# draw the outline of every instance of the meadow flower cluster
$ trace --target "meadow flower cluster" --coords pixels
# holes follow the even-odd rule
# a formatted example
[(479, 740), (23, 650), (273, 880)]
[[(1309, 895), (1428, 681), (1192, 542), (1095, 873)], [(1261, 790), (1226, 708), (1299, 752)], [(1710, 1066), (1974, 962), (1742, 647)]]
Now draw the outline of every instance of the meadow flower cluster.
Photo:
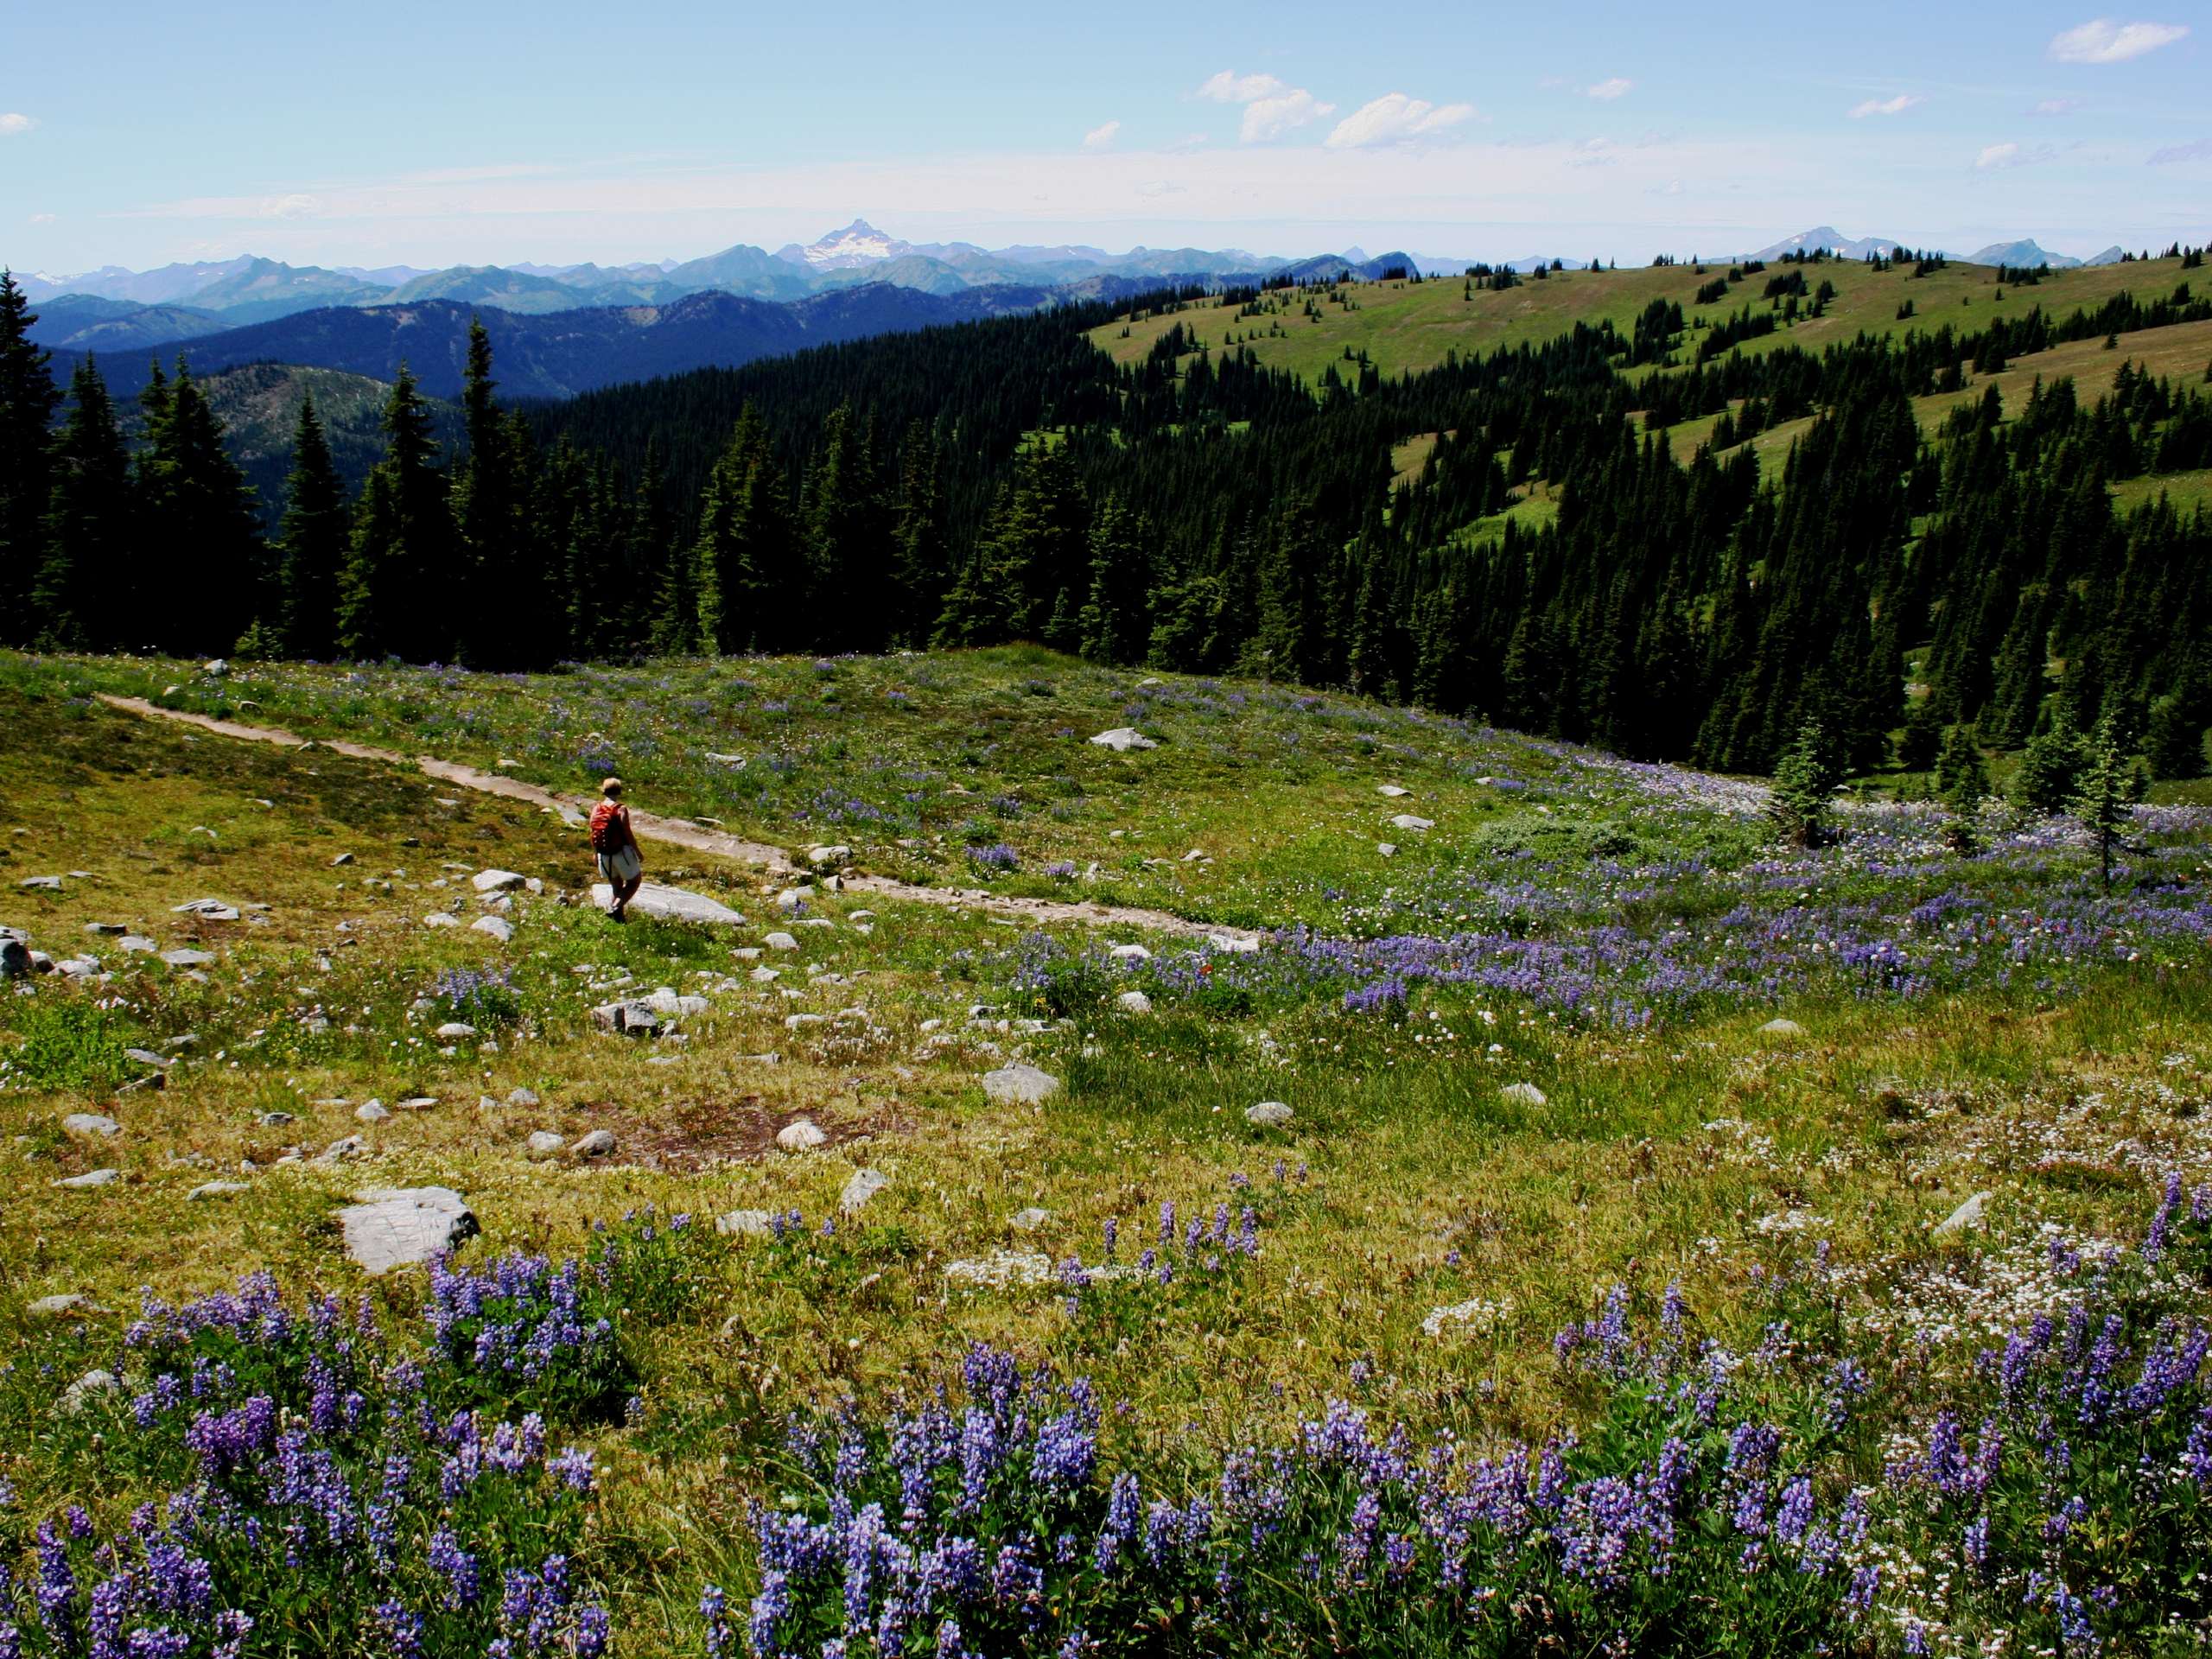
[(1127, 1415), (1090, 1388), (982, 1345), (969, 1353), (960, 1389), (874, 1419), (852, 1408), (790, 1427), (792, 1491), (752, 1512), (760, 1588), (744, 1611), (713, 1586), (701, 1605), (709, 1655), (805, 1656), (1388, 1651), (1405, 1654), (2133, 1651), (2184, 1637), (2212, 1612), (2192, 1563), (2212, 1538), (2212, 1336), (2200, 1319), (2212, 1242), (2212, 1189), (2187, 1196), (2175, 1178), (2138, 1249), (2065, 1253), (2046, 1307), (1955, 1370), (1936, 1366), (1923, 1345), (1846, 1352), (1852, 1331), (1824, 1246), (1768, 1281), (1766, 1324), (1739, 1348), (1698, 1329), (1674, 1287), (1643, 1319), (1624, 1287), (1554, 1341), (1559, 1364), (1591, 1407), (1582, 1428), (1535, 1445), (1416, 1435), (1338, 1398), (1274, 1443), (1238, 1446), (1206, 1474), (1184, 1462), (1160, 1470), (1113, 1436)]

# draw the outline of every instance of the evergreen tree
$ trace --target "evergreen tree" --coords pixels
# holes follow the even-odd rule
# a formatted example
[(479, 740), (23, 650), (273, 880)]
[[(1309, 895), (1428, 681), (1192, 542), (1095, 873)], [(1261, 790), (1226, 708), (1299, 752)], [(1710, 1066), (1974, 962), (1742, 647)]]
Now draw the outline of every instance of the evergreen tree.
[(36, 626), (30, 594), (45, 555), (53, 474), (49, 427), (61, 397), (52, 379), (49, 354), (29, 341), (29, 329), (38, 320), (10, 271), (0, 270), (0, 644), (30, 644)]
[(2090, 760), (2087, 744), (2062, 705), (2046, 728), (2028, 741), (2012, 784), (2014, 798), (2023, 808), (2043, 812), (2063, 812), (2079, 792), (2082, 778)]
[(355, 512), (348, 554), (340, 585), (339, 648), (352, 658), (391, 655), (413, 663), (442, 659), (452, 652), (451, 523), (443, 479), (435, 467), (435, 447), (429, 410), (407, 366), (403, 363), (386, 402), (382, 423), (386, 442), (385, 456), (371, 472)]
[(279, 596), (257, 533), (257, 500), (226, 448), (223, 425), (180, 357), (175, 383), (164, 385), (157, 373), (142, 401), (147, 410), (146, 443), (137, 461), (139, 524), (133, 585), (141, 609), (139, 638), (175, 654), (227, 650), (256, 620), (275, 618)]
[(92, 359), (88, 355), (72, 375), (67, 413), (51, 453), (52, 491), (43, 523), (44, 549), (29, 600), (37, 644), (63, 649), (143, 645), (128, 632), (130, 594), (118, 592), (114, 574), (122, 565), (133, 531), (129, 463), (106, 388)]
[(2090, 834), (2098, 850), (2103, 886), (2108, 890), (2112, 885), (2113, 855), (2122, 842), (2122, 833), (2129, 820), (2133, 792), (2130, 770), (2116, 717), (2109, 713), (2101, 719), (2085, 747), (2085, 759), (2069, 806)]
[(699, 531), (691, 552), (700, 648), (720, 652), (779, 648), (798, 639), (792, 613), (804, 609), (804, 595), (798, 587), (792, 531), (782, 476), (769, 449), (765, 427), (756, 411), (747, 406), (709, 477), (702, 499)]
[(2206, 775), (2205, 734), (2211, 697), (2200, 683), (2191, 682), (2157, 702), (2152, 707), (2145, 744), (2154, 775), (2162, 779), (2192, 779)]
[[(545, 580), (543, 570), (531, 568), (512, 437), (496, 401), (490, 338), (480, 320), (472, 317), (468, 334), (462, 397), (466, 454), (451, 491), (451, 509), (461, 590), (458, 655), (473, 666), (503, 669), (540, 665), (553, 659), (529, 625), (539, 609), (521, 589)], [(598, 596), (602, 602), (613, 597), (611, 583)]]
[(908, 645), (926, 645), (929, 635), (927, 623), (944, 588), (948, 557), (938, 448), (925, 425), (918, 419), (910, 424), (900, 451), (899, 493), (893, 536), (896, 550), (894, 579), (897, 605), (891, 631), (893, 640)]
[(311, 396), (303, 397), (293, 445), (293, 464), (287, 480), (285, 512), (279, 528), (279, 640), (286, 654), (315, 659), (328, 658), (335, 646), (340, 574), (346, 558), (348, 537), (344, 488)]
[(1802, 723), (1792, 743), (1775, 769), (1770, 810), (1786, 836), (1800, 846), (1816, 847), (1827, 838), (1832, 811), (1832, 796), (1843, 779), (1843, 766), (1834, 741), (1821, 721), (1809, 719)]
[(1109, 495), (1101, 505), (1091, 526), (1090, 576), (1087, 597), (1078, 619), (1078, 652), (1089, 661), (1110, 664), (1141, 661), (1148, 634), (1144, 609), (1147, 582), (1141, 527), (1116, 495)]
[(1969, 728), (1962, 723), (1949, 728), (1936, 765), (1939, 796), (1951, 815), (1947, 832), (1955, 849), (1962, 853), (1971, 850), (1982, 804), (1989, 793), (1989, 779), (1986, 763)]

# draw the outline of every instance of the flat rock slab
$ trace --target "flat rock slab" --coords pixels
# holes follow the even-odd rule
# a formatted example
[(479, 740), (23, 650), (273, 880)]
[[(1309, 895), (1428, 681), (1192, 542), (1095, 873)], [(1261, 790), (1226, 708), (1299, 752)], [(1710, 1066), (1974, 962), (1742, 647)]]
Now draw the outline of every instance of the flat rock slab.
[(1983, 1224), (1986, 1204), (1994, 1195), (1990, 1191), (1977, 1192), (1962, 1203), (1945, 1219), (1933, 1229), (1932, 1237), (1946, 1237)]
[(1158, 747), (1157, 741), (1146, 736), (1134, 728), (1124, 727), (1107, 730), (1093, 735), (1089, 741), (1090, 744), (1108, 748), (1117, 753), (1127, 753), (1132, 750), (1147, 750)]
[(558, 1156), (564, 1149), (565, 1144), (562, 1136), (556, 1132), (541, 1129), (531, 1133), (527, 1139), (526, 1147), (530, 1157), (539, 1159)]
[(890, 1176), (872, 1167), (863, 1167), (854, 1173), (843, 1188), (840, 1198), (840, 1208), (849, 1213), (859, 1211), (867, 1205), (872, 1198), (892, 1184)]
[(1510, 1103), (1531, 1107), (1541, 1107), (1548, 1104), (1548, 1096), (1541, 1088), (1530, 1083), (1522, 1082), (1504, 1085), (1500, 1090), (1500, 1098)]
[(988, 1098), (1003, 1103), (1039, 1103), (1060, 1092), (1062, 1081), (1039, 1068), (1025, 1064), (1016, 1064), (985, 1073), (980, 1082)]
[[(626, 906), (628, 912), (652, 918), (693, 922), (710, 925), (745, 925), (746, 917), (706, 895), (649, 882), (643, 885)], [(603, 910), (613, 902), (613, 889), (607, 883), (595, 884), (591, 890), (594, 901)]]
[(996, 1250), (983, 1257), (952, 1260), (943, 1271), (948, 1282), (962, 1288), (988, 1289), (1048, 1284), (1053, 1281), (1056, 1273), (1051, 1258), (1041, 1252)]
[(54, 1187), (67, 1190), (92, 1190), (111, 1185), (121, 1179), (120, 1170), (110, 1167), (94, 1170), (82, 1174), (56, 1180), (51, 1183)]
[(479, 918), (471, 925), (471, 930), (487, 934), (502, 944), (512, 939), (515, 930), (512, 923), (498, 916), (488, 915)]
[(459, 1193), (442, 1185), (407, 1189), (379, 1189), (359, 1194), (360, 1201), (340, 1211), (339, 1217), (347, 1255), (370, 1274), (379, 1275), (400, 1267), (418, 1264), (452, 1250), (480, 1230), (476, 1219)]
[(1804, 1034), (1804, 1029), (1799, 1023), (1786, 1018), (1776, 1018), (1766, 1022), (1758, 1028), (1761, 1033), (1778, 1037), (1797, 1037)]
[(111, 1137), (118, 1133), (120, 1126), (115, 1119), (105, 1115), (88, 1113), (72, 1113), (63, 1118), (62, 1126), (66, 1133), (77, 1137)]
[(194, 1188), (187, 1194), (188, 1201), (203, 1202), (217, 1200), (236, 1195), (247, 1190), (247, 1184), (241, 1182), (219, 1179), (207, 1182)]
[(716, 1231), (723, 1236), (765, 1237), (772, 1236), (773, 1220), (770, 1211), (758, 1209), (740, 1209), (728, 1212), (716, 1218)]
[(79, 1292), (45, 1296), (27, 1305), (27, 1313), (39, 1317), (60, 1318), (98, 1313), (91, 1297)]
[(161, 953), (160, 959), (169, 966), (180, 968), (189, 968), (210, 965), (216, 960), (211, 953), (194, 950), (180, 948)]
[(1288, 1126), (1294, 1116), (1292, 1107), (1282, 1102), (1262, 1102), (1248, 1108), (1244, 1115), (1249, 1123), (1265, 1128), (1280, 1128)]
[(1434, 822), (1408, 812), (1393, 816), (1389, 821), (1393, 828), (1407, 831), (1424, 832), (1434, 828)]
[(471, 878), (473, 887), (479, 893), (510, 890), (523, 887), (528, 878), (518, 873), (494, 868), (480, 871)]
[(225, 901), (210, 898), (202, 898), (173, 907), (173, 913), (195, 916), (204, 919), (229, 921), (240, 919), (239, 908)]

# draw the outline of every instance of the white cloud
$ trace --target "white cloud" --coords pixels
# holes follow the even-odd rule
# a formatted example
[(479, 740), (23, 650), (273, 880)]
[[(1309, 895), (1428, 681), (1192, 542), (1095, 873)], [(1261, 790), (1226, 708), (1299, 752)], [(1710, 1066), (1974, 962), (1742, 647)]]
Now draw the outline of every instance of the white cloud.
[(1221, 102), (1244, 105), (1280, 94), (1287, 90), (1281, 81), (1269, 74), (1237, 75), (1225, 69), (1212, 76), (1198, 88), (1198, 97)]
[(1979, 154), (1975, 164), (1978, 168), (1987, 169), (2016, 164), (2022, 148), (2016, 143), (2005, 143), (1984, 147)]
[(2212, 159), (2212, 138), (2196, 140), (2158, 149), (2149, 157), (2149, 165), (2165, 166)]
[(1117, 120), (1109, 120), (1085, 133), (1082, 142), (1083, 148), (1089, 149), (1099, 149), (1111, 144), (1120, 131), (1121, 123)]
[(1630, 79), (1617, 76), (1600, 81), (1586, 88), (1587, 97), (1606, 102), (1618, 99), (1630, 91), (1634, 84)]
[(312, 194), (296, 193), (264, 199), (258, 206), (258, 217), (269, 219), (298, 219), (314, 216), (321, 211), (321, 202)]
[(1307, 90), (1296, 87), (1280, 96), (1262, 99), (1246, 105), (1240, 130), (1240, 140), (1246, 143), (1264, 142), (1332, 114), (1337, 106), (1316, 99)]
[(1897, 115), (1924, 102), (1924, 99), (1918, 95), (1900, 94), (1887, 99), (1867, 99), (1853, 107), (1847, 113), (1850, 118), (1859, 119), (1870, 117), (1887, 117)]
[(1245, 105), (1239, 137), (1243, 143), (1265, 142), (1334, 112), (1335, 105), (1318, 100), (1306, 89), (1289, 87), (1275, 77), (1265, 73), (1240, 76), (1226, 69), (1213, 75), (1198, 87), (1197, 96), (1216, 101)]
[(2122, 24), (2111, 18), (2098, 18), (2059, 34), (2050, 42), (2049, 55), (2057, 61), (2089, 64), (2107, 64), (2125, 61), (2180, 41), (2190, 32), (2185, 25), (2139, 22)]
[(1474, 106), (1461, 102), (1438, 105), (1395, 92), (1370, 101), (1337, 125), (1325, 142), (1329, 148), (1342, 149), (1404, 143), (1441, 131), (1473, 118)]
[(2082, 100), (2077, 98), (2063, 97), (2046, 99), (2037, 102), (2029, 111), (2030, 115), (2039, 118), (2051, 118), (2063, 117), (2075, 112), (2082, 107)]
[(29, 223), (36, 226), (48, 225), (56, 222), (56, 215), (52, 213), (39, 213), (30, 216)]
[(35, 118), (19, 112), (0, 113), (0, 137), (13, 137), (27, 133), (39, 124)]

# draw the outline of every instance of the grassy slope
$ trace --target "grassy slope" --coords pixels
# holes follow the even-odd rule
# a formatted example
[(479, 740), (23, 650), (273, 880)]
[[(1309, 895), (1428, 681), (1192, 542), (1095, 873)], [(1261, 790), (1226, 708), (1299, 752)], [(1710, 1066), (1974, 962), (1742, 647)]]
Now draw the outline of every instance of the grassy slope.
[[(647, 1431), (599, 1436), (629, 1653), (682, 1651), (657, 1634), (709, 1575), (736, 1574), (737, 1506), (766, 1478), (745, 1452), (797, 1401), (912, 1389), (977, 1337), (1053, 1354), (1139, 1408), (1122, 1433), (1172, 1463), (1197, 1444), (1228, 1445), (1338, 1389), (1355, 1360), (1390, 1378), (1391, 1410), (1477, 1436), (1537, 1430), (1568, 1408), (1545, 1338), (1616, 1277), (1649, 1295), (1679, 1274), (1695, 1306), (1721, 1319), (1782, 1244), (1757, 1218), (1810, 1211), (1846, 1262), (1926, 1263), (1982, 1244), (1929, 1245), (1920, 1230), (1974, 1189), (1995, 1188), (1993, 1246), (2048, 1217), (2090, 1229), (2133, 1222), (2158, 1160), (2212, 1164), (2203, 1130), (2171, 1104), (2206, 1087), (2184, 1061), (2212, 1020), (2202, 975), (2116, 975), (2038, 1012), (2033, 990), (1920, 1005), (1811, 1001), (1790, 1009), (1814, 1034), (1801, 1046), (1759, 1035), (1760, 1009), (1641, 1033), (1570, 1029), (1476, 994), (1438, 994), (1405, 1026), (1345, 1020), (1330, 1004), (1244, 1016), (1192, 1007), (1037, 1036), (978, 1029), (935, 1050), (921, 1028), (1000, 995), (1010, 931), (976, 917), (884, 906), (869, 931), (833, 895), (773, 986), (753, 983), (728, 947), (759, 944), (766, 918), (728, 938), (640, 924), (621, 931), (554, 893), (521, 900), (513, 944), (421, 925), (423, 913), (475, 897), (447, 866), (502, 866), (570, 887), (583, 879), (580, 842), (548, 817), (334, 754), (259, 749), (130, 720), (64, 695), (83, 675), (12, 663), (0, 691), (0, 893), (38, 945), (112, 956), (123, 1032), (137, 1040), (198, 1031), (200, 1047), (159, 1095), (82, 1084), (0, 1090), (0, 1330), (65, 1368), (80, 1350), (20, 1312), (33, 1297), (74, 1290), (126, 1309), (143, 1284), (167, 1294), (213, 1289), (253, 1266), (406, 1306), (409, 1281), (365, 1285), (338, 1257), (330, 1217), (356, 1188), (440, 1181), (466, 1192), (493, 1247), (578, 1248), (588, 1220), (647, 1203), (705, 1215), (742, 1205), (826, 1214), (854, 1166), (880, 1167), (894, 1185), (810, 1268), (734, 1243), (707, 1312), (653, 1337)], [(1023, 713), (1033, 673), (1093, 717), (1125, 688), (1011, 654), (841, 666), (847, 699), (863, 674), (900, 675), (926, 712), (801, 716), (798, 732), (836, 732), (853, 754), (925, 753), (964, 728), (976, 753), (950, 768), (980, 787), (1024, 787), (1036, 763), (1093, 780), (1071, 835), (1116, 825), (1167, 849), (1204, 835), (1282, 918), (1305, 901), (1263, 876), (1285, 849), (1372, 842), (1375, 778), (1405, 778), (1460, 852), (1491, 806), (1465, 767), (1511, 757), (1539, 785), (1516, 809), (1579, 821), (1622, 807), (1618, 782), (1504, 738), (1468, 738), (1351, 704), (1377, 747), (1265, 706), (1161, 715), (1176, 743), (1127, 763), (1086, 748), (1065, 753)], [(1265, 1252), (1242, 1289), (1186, 1293), (1104, 1332), (1068, 1328), (1051, 1291), (945, 1297), (943, 1263), (1009, 1243), (1091, 1257), (1106, 1217), (1137, 1229), (1164, 1198), (1211, 1205), (1236, 1171), (1255, 1179)], [(626, 770), (678, 787), (672, 732), (719, 725), (648, 677), (602, 707), (555, 681), (513, 690), (514, 711), (621, 712)], [(525, 1021), (492, 1052), (443, 1051), (408, 1003), (448, 967), (510, 970)], [(619, 971), (714, 996), (687, 1045), (654, 1051), (589, 1032), (583, 1010)], [(1071, 1085), (1046, 1109), (990, 1105), (971, 1081), (994, 1058), (982, 1043), (1041, 1059)], [(257, 686), (271, 719), (323, 708), (321, 728), (386, 734), (377, 689), (318, 706), (291, 671)], [(204, 987), (82, 931), (117, 921), (219, 956)], [(620, 1152), (588, 1168), (528, 1161), (521, 1141), (539, 1127), (614, 1129)], [(0, 1455), (28, 1510), (86, 1493), (21, 1434)], [(1510, 1306), (1497, 1329), (1433, 1340), (1419, 1330), (1428, 1309), (1478, 1295)], [(191, 922), (171, 906), (208, 893), (273, 905), (263, 925)], [(359, 1130), (372, 1150), (356, 1164), (270, 1167), (288, 1142), (312, 1148)], [(698, 861), (657, 871), (756, 907), (749, 873)], [(1445, 879), (1445, 851), (1373, 869), (1372, 898)], [(772, 1129), (804, 1110), (836, 1141), (807, 1158), (766, 1150)], [(234, 1200), (190, 1205), (183, 1194), (248, 1157), (262, 1169)], [(87, 1146), (57, 1131), (62, 1113), (91, 1109), (122, 1120), (117, 1140)], [(337, 1100), (439, 1098), (364, 1132)], [(1698, 809), (1644, 801), (1642, 814), (1687, 845), (1706, 833)], [(867, 1007), (867, 1025), (792, 1033), (785, 1014)], [(127, 1184), (86, 1195), (48, 1184), (98, 1163), (122, 1168)], [(1249, 1128), (1241, 1109), (1262, 1097), (1294, 1103), (1288, 1135)], [(417, 720), (422, 743), (476, 757), (498, 745)], [(73, 994), (49, 980), (0, 1016), (4, 1026)], [(439, 703), (490, 722), (477, 682), (454, 681)], [(15, 887), (52, 867), (89, 872), (52, 895)], [(1502, 1101), (1498, 1084), (1529, 1078), (1551, 1097), (1540, 1108)], [(1006, 1226), (1027, 1205), (1053, 1212), (1033, 1241)], [(543, 1108), (479, 1107), (526, 1084)], [(308, 1038), (298, 1018), (320, 1007), (340, 1029)], [(812, 669), (747, 664), (750, 678)]]

